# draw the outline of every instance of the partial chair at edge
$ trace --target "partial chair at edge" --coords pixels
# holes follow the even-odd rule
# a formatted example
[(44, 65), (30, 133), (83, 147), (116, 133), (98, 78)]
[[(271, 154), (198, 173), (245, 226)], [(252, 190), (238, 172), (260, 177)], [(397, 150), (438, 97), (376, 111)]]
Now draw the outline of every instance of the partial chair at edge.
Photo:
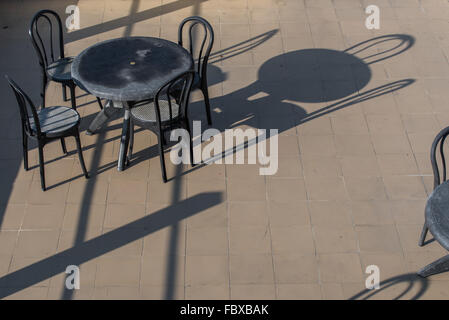
[[(446, 127), (438, 133), (433, 142), (431, 148), (431, 153), (430, 157), (434, 176), (434, 189), (428, 198), (425, 211), (425, 221), (419, 241), (419, 246), (426, 245), (425, 240), (429, 230), (435, 239), (444, 249), (449, 250), (449, 210), (448, 206), (449, 202), (449, 181), (447, 181), (446, 166), (444, 151), (444, 143), (449, 133), (449, 127)], [(446, 255), (419, 270), (418, 275), (425, 277), (447, 271), (449, 271), (449, 255)], [(439, 170), (437, 156), (437, 147), (439, 150), (442, 167)]]

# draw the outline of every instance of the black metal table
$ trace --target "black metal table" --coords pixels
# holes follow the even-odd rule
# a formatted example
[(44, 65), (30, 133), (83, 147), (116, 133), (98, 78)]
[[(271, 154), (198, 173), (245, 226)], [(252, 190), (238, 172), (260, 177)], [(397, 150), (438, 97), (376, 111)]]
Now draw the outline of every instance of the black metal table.
[(90, 126), (91, 131), (95, 131), (105, 123), (114, 113), (114, 108), (125, 108), (123, 125), (118, 163), (118, 171), (123, 170), (129, 141), (129, 108), (130, 102), (151, 99), (159, 88), (168, 81), (193, 68), (193, 60), (189, 52), (175, 43), (167, 40), (149, 37), (123, 37), (98, 43), (82, 51), (74, 60), (72, 64), (72, 77), (78, 85), (94, 95), (108, 100), (104, 109), (99, 113)]

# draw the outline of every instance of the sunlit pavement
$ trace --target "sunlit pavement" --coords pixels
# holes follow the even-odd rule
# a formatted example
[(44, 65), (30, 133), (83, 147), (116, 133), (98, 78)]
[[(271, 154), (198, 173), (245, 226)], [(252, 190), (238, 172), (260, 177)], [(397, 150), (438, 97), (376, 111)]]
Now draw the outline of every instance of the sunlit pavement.
[[(0, 94), (3, 102), (0, 111), (0, 297), (10, 299), (343, 299), (354, 298), (449, 299), (449, 272), (422, 279), (414, 275), (417, 270), (447, 253), (435, 241), (418, 248), (426, 198), (434, 186), (429, 154), (432, 141), (438, 130), (449, 125), (449, 27), (449, 3), (444, 0), (133, 0), (45, 0), (0, 1)], [(58, 142), (45, 146), (47, 192), (41, 192), (36, 144), (30, 145), (30, 171), (23, 170), (20, 119), (16, 101), (3, 75), (8, 74), (39, 103), (40, 67), (27, 32), (32, 15), (40, 9), (56, 9), (65, 24), (67, 6), (74, 4), (80, 8), (80, 29), (65, 34), (66, 55), (75, 55), (98, 41), (125, 36), (152, 36), (177, 41), (177, 28), (182, 19), (195, 14), (206, 18), (213, 26), (216, 38), (209, 66), (209, 92), (211, 96), (213, 128), (258, 128), (279, 130), (279, 169), (274, 176), (259, 175), (260, 164), (215, 164), (177, 168), (167, 159), (169, 183), (162, 183), (156, 137), (149, 131), (137, 131), (131, 167), (120, 173), (116, 169), (122, 119), (114, 120), (98, 134), (89, 136), (84, 133), (99, 109), (94, 97), (77, 89), (84, 155), (91, 178), (85, 181), (78, 161), (74, 140), (66, 139), (69, 154), (65, 157)], [(201, 93), (195, 91), (189, 108), (192, 120), (202, 120), (203, 130), (208, 129)], [(379, 266), (381, 285), (380, 290), (365, 292), (366, 266)], [(80, 290), (66, 290), (66, 266), (80, 267)], [(367, 5), (380, 7), (380, 30), (365, 27)], [(47, 105), (68, 105), (62, 98), (60, 85), (52, 83), (46, 91)]]

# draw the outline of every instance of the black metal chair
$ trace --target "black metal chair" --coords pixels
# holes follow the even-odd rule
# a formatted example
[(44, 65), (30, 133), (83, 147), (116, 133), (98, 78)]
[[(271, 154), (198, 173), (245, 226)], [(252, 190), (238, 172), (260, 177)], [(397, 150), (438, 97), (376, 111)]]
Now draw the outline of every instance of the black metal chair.
[(49, 142), (56, 140), (60, 140), (63, 151), (66, 155), (67, 151), (64, 139), (66, 137), (73, 136), (75, 139), (80, 163), (85, 177), (89, 178), (85, 165), (82, 153), (79, 132), (80, 116), (76, 110), (63, 106), (55, 106), (44, 108), (37, 110), (31, 99), (27, 95), (13, 80), (6, 76), (6, 78), (12, 88), (17, 100), (19, 108), (22, 125), (22, 135), (24, 166), (25, 170), (29, 170), (28, 163), (28, 137), (37, 140), (39, 153), (39, 161), (42, 191), (46, 190), (45, 180), (43, 147)]
[[(434, 189), (427, 201), (425, 212), (425, 221), (419, 241), (419, 246), (425, 245), (425, 241), (428, 230), (432, 234), (435, 240), (443, 247), (449, 251), (449, 181), (446, 180), (446, 165), (444, 153), (444, 144), (445, 140), (449, 134), (449, 127), (446, 127), (438, 133), (433, 142), (431, 148), (431, 161), (434, 177)], [(449, 271), (449, 255), (446, 255), (418, 271), (418, 275), (425, 277), (442, 272)], [(442, 166), (440, 171), (438, 166), (437, 153), (438, 148), (441, 157), (440, 161)]]
[(171, 80), (160, 87), (155, 95), (154, 99), (138, 102), (131, 104), (130, 114), (131, 116), (129, 151), (127, 160), (128, 164), (132, 157), (132, 153), (134, 140), (134, 125), (147, 129), (157, 134), (163, 182), (167, 182), (164, 153), (164, 145), (166, 140), (163, 134), (170, 133), (172, 129), (183, 128), (187, 130), (190, 136), (189, 146), (190, 152), (190, 159), (192, 166), (194, 165), (193, 156), (193, 143), (189, 120), (187, 112), (190, 94), (194, 76), (194, 71), (189, 71)]
[(193, 57), (195, 54), (193, 40), (193, 33), (194, 27), (198, 25), (203, 28), (204, 37), (201, 42), (198, 52), (197, 65), (197, 71), (195, 72), (192, 88), (201, 90), (205, 100), (207, 119), (209, 126), (212, 122), (211, 117), (207, 78), (207, 65), (214, 41), (214, 32), (212, 27), (208, 21), (201, 17), (193, 16), (183, 20), (180, 25), (178, 31), (178, 43), (182, 46), (184, 45), (183, 36), (184, 36), (183, 31), (185, 25), (189, 24), (188, 34), (189, 38), (188, 48)]
[[(57, 82), (62, 84), (62, 88), (63, 100), (67, 102), (66, 87), (69, 87), (72, 108), (76, 110), (76, 102), (75, 89), (76, 85), (71, 76), (71, 65), (74, 57), (65, 57), (64, 52), (63, 32), (61, 20), (58, 14), (51, 10), (45, 9), (36, 13), (32, 19), (29, 32), (33, 45), (37, 53), (42, 72), (43, 80), (41, 90), (42, 106), (45, 107), (45, 93), (48, 82), (51, 81)], [(43, 39), (40, 31), (44, 26), (40, 21), (47, 22), (47, 39)], [(98, 104), (102, 110), (102, 104), (100, 98), (96, 97)], [(56, 28), (55, 34), (53, 28)]]

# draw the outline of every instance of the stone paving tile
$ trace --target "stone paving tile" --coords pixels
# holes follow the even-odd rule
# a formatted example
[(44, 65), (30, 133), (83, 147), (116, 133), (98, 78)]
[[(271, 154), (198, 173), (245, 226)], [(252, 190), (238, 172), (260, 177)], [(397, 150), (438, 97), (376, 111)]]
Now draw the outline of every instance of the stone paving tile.
[[(95, 286), (101, 287), (104, 286), (128, 286), (133, 285), (138, 286), (140, 279), (140, 272), (141, 268), (144, 269), (143, 264), (141, 267), (141, 257), (128, 257), (124, 260), (122, 257), (112, 258), (100, 258), (97, 264), (97, 275), (95, 281)], [(120, 274), (119, 278), (116, 274)]]
[(21, 226), (22, 229), (50, 229), (57, 230), (61, 228), (64, 216), (65, 207), (64, 204), (37, 205), (31, 204), (27, 206), (25, 216)]
[[(0, 177), (0, 283), (5, 275), (26, 267), (37, 276), (43, 273), (38, 261), (54, 257), (70, 264), (69, 256), (78, 254), (74, 247), (94, 243), (91, 257), (80, 265), (82, 287), (69, 295), (73, 299), (340, 299), (354, 298), (389, 299), (397, 297), (413, 282), (413, 289), (401, 298), (449, 299), (449, 275), (441, 274), (422, 280), (413, 275), (417, 270), (447, 253), (434, 241), (421, 248), (417, 243), (424, 219), (425, 200), (434, 186), (428, 151), (436, 133), (448, 124), (449, 40), (446, 24), (449, 8), (447, 1), (401, 0), (214, 0), (185, 2), (168, 0), (113, 1), (77, 0), (81, 13), (81, 29), (65, 34), (65, 54), (74, 56), (90, 45), (114, 37), (136, 35), (160, 37), (176, 41), (179, 21), (190, 15), (201, 15), (212, 23), (216, 36), (208, 71), (214, 128), (279, 128), (279, 170), (272, 176), (259, 176), (259, 165), (213, 164), (194, 167), (172, 165), (166, 152), (168, 177), (182, 176), (162, 184), (155, 136), (147, 131), (136, 132), (134, 164), (127, 170), (118, 173), (115, 168), (120, 139), (121, 119), (111, 121), (103, 133), (89, 137), (84, 132), (99, 109), (94, 98), (77, 89), (84, 157), (92, 179), (83, 179), (72, 139), (66, 139), (69, 155), (62, 154), (59, 142), (45, 146), (46, 174), (49, 191), (41, 192), (36, 144), (30, 144), (29, 156), (30, 170), (24, 171), (20, 141), (19, 117), (13, 96), (5, 83), (0, 90), (6, 106), (0, 110)], [(58, 0), (20, 0), (0, 3), (0, 41), (5, 44), (0, 55), (0, 74), (10, 74), (38, 103), (40, 72), (26, 29), (33, 14), (41, 8), (55, 9), (64, 19), (66, 6), (74, 2)], [(7, 285), (15, 289), (0, 287), (0, 295), (8, 299), (54, 299), (69, 298), (64, 289), (65, 274), (49, 267), (51, 275), (30, 285), (13, 278)], [(394, 56), (385, 52), (398, 42), (392, 39), (372, 46), (362, 46), (363, 41), (398, 33), (415, 38), (412, 47)], [(382, 282), (395, 284), (370, 296), (365, 290), (366, 266), (379, 265)], [(375, 4), (382, 10), (380, 30), (365, 29), (365, 7)], [(203, 97), (195, 91), (190, 108), (192, 119), (201, 119), (205, 130)], [(48, 105), (71, 105), (61, 100), (61, 86), (51, 83), (45, 92)], [(353, 58), (344, 58), (341, 51), (348, 49)]]
[(23, 219), (25, 215), (26, 205), (24, 204), (17, 204), (12, 203), (2, 206), (1, 211), (2, 209), (3, 215), (1, 230), (18, 230), (22, 223)]
[(331, 227), (352, 226), (353, 223), (351, 213), (351, 209), (350, 204), (346, 201), (311, 201), (309, 204), (311, 220), (314, 226), (327, 226)]
[(369, 225), (373, 226), (380, 225), (390, 225), (394, 224), (392, 208), (389, 202), (384, 200), (363, 200), (361, 201), (353, 201), (351, 204), (351, 209), (354, 225)]
[(186, 255), (226, 255), (228, 252), (228, 237), (227, 228), (220, 227), (218, 228), (201, 228), (189, 229), (187, 232), (187, 240)]
[(317, 253), (342, 253), (357, 252), (358, 250), (356, 235), (354, 231), (352, 226), (345, 227), (318, 226), (314, 228), (315, 242), (316, 249)]
[(296, 203), (278, 203), (272, 201), (269, 205), (270, 210), (269, 211), (270, 226), (277, 227), (282, 227), (298, 225), (310, 225), (310, 215), (307, 207), (307, 203), (304, 201)]
[(310, 256), (304, 255), (292, 255), (288, 254), (286, 255), (274, 255), (274, 263), (275, 275), (277, 284), (309, 283), (314, 283), (318, 282), (318, 273), (316, 260), (315, 256), (311, 255)]
[(190, 286), (185, 288), (186, 299), (199, 300), (220, 300), (229, 299), (230, 297), (229, 287), (224, 285), (222, 286), (217, 286), (208, 285), (204, 286)]
[(276, 298), (276, 289), (274, 285), (262, 284), (237, 284), (232, 286), (231, 287), (231, 299), (239, 300), (243, 299), (264, 300), (271, 300)]
[(332, 254), (323, 254), (318, 256), (318, 260), (321, 280), (323, 282), (342, 283), (349, 282), (358, 283), (363, 277), (362, 270), (360, 262), (359, 255), (355, 253), (336, 253)]
[[(229, 272), (229, 257), (224, 255), (220, 256), (215, 255), (199, 256), (195, 256), (191, 255), (186, 257), (185, 274), (185, 282), (186, 286), (211, 285), (228, 285), (230, 277)], [(245, 267), (239, 270), (244, 272), (245, 268)], [(232, 263), (231, 268), (232, 270)]]
[(14, 255), (18, 257), (47, 257), (56, 253), (59, 235), (59, 231), (51, 230), (35, 230), (31, 231), (23, 231), (19, 232), (17, 243), (14, 249)]
[(278, 284), (277, 287), (277, 298), (283, 300), (321, 300), (322, 298), (319, 284)]
[[(388, 253), (392, 252), (395, 253), (401, 253), (401, 248), (398, 235), (395, 226), (391, 225), (385, 225), (383, 226), (360, 226), (356, 227), (356, 232), (358, 233), (360, 252), (372, 252), (377, 253), (381, 252)], [(382, 237), (379, 237), (379, 234), (382, 234)]]

